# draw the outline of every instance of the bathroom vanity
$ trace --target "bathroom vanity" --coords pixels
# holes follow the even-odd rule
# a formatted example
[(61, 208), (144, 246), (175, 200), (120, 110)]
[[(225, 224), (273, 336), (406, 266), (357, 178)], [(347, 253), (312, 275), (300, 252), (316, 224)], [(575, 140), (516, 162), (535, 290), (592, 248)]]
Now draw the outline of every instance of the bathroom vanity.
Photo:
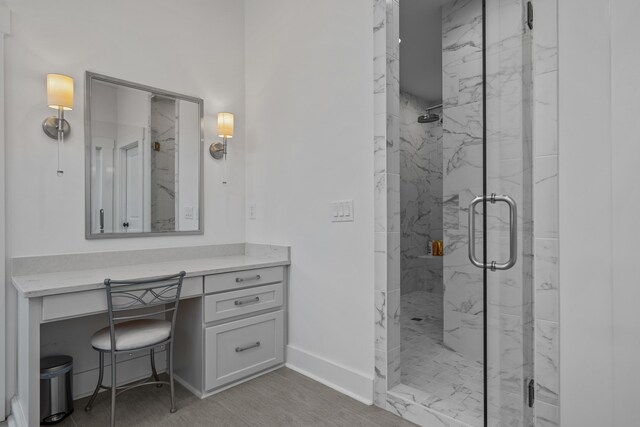
[[(19, 426), (39, 426), (39, 368), (42, 340), (41, 331), (74, 318), (90, 318), (107, 311), (107, 302), (103, 282), (105, 278), (120, 279), (152, 278), (184, 270), (187, 274), (183, 282), (176, 326), (175, 379), (199, 397), (205, 397), (282, 365), (285, 359), (288, 270), (290, 263), (289, 247), (245, 244), (227, 245), (18, 258), (12, 259), (12, 282), (18, 293), (19, 342), (18, 347), (18, 395), (12, 400), (12, 411)], [(78, 348), (90, 347), (90, 343), (79, 336)]]
[[(178, 309), (173, 350), (174, 378), (201, 399), (282, 365), (285, 360), (288, 273), (290, 262), (290, 247), (240, 243), (231, 244), (11, 258), (9, 267), (13, 285), (17, 291), (18, 333), (18, 393), (12, 400), (12, 413), (18, 426), (36, 426), (40, 424), (40, 358), (54, 354), (65, 354), (73, 357), (74, 399), (89, 395), (94, 388), (98, 374), (98, 359), (91, 347), (90, 335), (107, 324), (107, 298), (104, 279), (125, 280), (151, 279), (185, 271)], [(85, 72), (85, 238), (96, 243), (92, 248), (100, 248), (104, 239), (204, 235), (204, 100), (91, 72)], [(129, 383), (146, 377), (151, 373), (148, 361), (135, 352), (118, 355), (118, 384)], [(162, 372), (166, 358), (161, 346), (156, 353), (157, 368)], [(233, 135), (232, 118), (224, 133), (225, 137)], [(215, 149), (210, 152), (214, 162), (221, 157)]]

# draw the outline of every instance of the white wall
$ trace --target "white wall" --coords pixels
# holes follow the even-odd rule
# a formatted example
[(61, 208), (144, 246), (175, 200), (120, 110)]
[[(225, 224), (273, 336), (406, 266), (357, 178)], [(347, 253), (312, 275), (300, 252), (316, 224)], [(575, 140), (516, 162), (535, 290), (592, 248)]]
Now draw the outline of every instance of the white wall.
[[(623, 217), (619, 211), (612, 212), (611, 82), (609, 0), (563, 0), (559, 2), (559, 171), (560, 311), (560, 383), (561, 421), (563, 426), (597, 427), (613, 426), (613, 364), (612, 351), (613, 341), (612, 308), (612, 256), (616, 241), (612, 237), (612, 221), (620, 222)], [(636, 287), (637, 279), (624, 285)], [(624, 423), (619, 426), (637, 425), (637, 419), (632, 423)], [(626, 231), (633, 235), (635, 230), (629, 227)]]
[[(8, 220), (11, 225), (8, 236), (11, 256), (139, 248), (238, 241), (244, 239), (244, 165), (243, 151), (244, 95), (244, 48), (243, 3), (231, 0), (194, 0), (179, 2), (164, 0), (89, 2), (74, 0), (51, 2), (9, 0), (14, 30), (7, 40), (7, 103), (12, 106), (7, 112), (7, 142)], [(237, 113), (238, 129), (229, 151), (231, 183), (224, 188), (221, 183), (221, 164), (208, 157), (205, 161), (205, 235), (171, 238), (88, 241), (84, 239), (84, 73), (87, 69), (93, 71), (169, 90), (200, 97), (205, 100), (205, 144), (217, 140), (215, 115), (218, 111), (227, 110)], [(55, 145), (40, 129), (41, 120), (55, 112), (46, 106), (46, 74), (51, 72), (65, 73), (75, 78), (75, 109), (65, 115), (72, 125), (72, 133), (65, 143), (62, 154), (64, 178), (56, 178)]]
[[(247, 240), (255, 242), (278, 242), (292, 245), (288, 362), (365, 400), (371, 401), (374, 353), (373, 327), (373, 64), (372, 3), (368, 0), (339, 1), (283, 0), (247, 0), (245, 5), (246, 41), (247, 139), (247, 203), (256, 203), (257, 219), (247, 221)], [(329, 201), (341, 199), (354, 199), (355, 223), (330, 223)]]
[(614, 388), (613, 396), (614, 426), (619, 427), (637, 425), (640, 419), (640, 407), (638, 399), (638, 385), (640, 381), (640, 312), (638, 308), (640, 293), (638, 262), (640, 258), (638, 214), (640, 210), (640, 194), (638, 162), (640, 158), (640, 105), (638, 97), (640, 93), (640, 44), (637, 31), (637, 18), (640, 14), (640, 3), (636, 0), (611, 0), (611, 22), (612, 108), (611, 112), (612, 128), (612, 172), (613, 240), (612, 254), (613, 264), (613, 350)]
[[(105, 1), (62, 0), (54, 2), (30, 0), (6, 0), (11, 11), (12, 33), (6, 40), (5, 82), (6, 86), (6, 128), (7, 238), (7, 257), (29, 255), (209, 244), (245, 241), (244, 202), (245, 198), (244, 141), (244, 3), (236, 0), (140, 1), (113, 0)], [(205, 159), (204, 163), (205, 201), (205, 234), (201, 236), (165, 237), (92, 241), (84, 240), (84, 74), (87, 70), (203, 98), (205, 107)], [(53, 72), (68, 74), (75, 79), (75, 109), (66, 115), (73, 129), (62, 150), (63, 179), (56, 176), (56, 144), (41, 131), (41, 121), (56, 112), (46, 106), (46, 74)], [(215, 114), (220, 111), (236, 112), (236, 134), (229, 148), (229, 184), (222, 186), (222, 163), (215, 161), (207, 154), (208, 142), (217, 141)], [(15, 341), (14, 323), (15, 293), (9, 284), (7, 311), (7, 381), (9, 398), (14, 387)]]
[(640, 155), (640, 113), (638, 72), (640, 68), (636, 18), (640, 13), (640, 4), (635, 0), (591, 0), (588, 8), (579, 0), (559, 1), (560, 35), (560, 202), (561, 358), (561, 425), (593, 427), (607, 426), (622, 427), (637, 425), (640, 415), (636, 388), (640, 380), (640, 312), (636, 306), (640, 296), (637, 267), (640, 251), (638, 244), (638, 213), (640, 209), (640, 189), (638, 185), (638, 159)]

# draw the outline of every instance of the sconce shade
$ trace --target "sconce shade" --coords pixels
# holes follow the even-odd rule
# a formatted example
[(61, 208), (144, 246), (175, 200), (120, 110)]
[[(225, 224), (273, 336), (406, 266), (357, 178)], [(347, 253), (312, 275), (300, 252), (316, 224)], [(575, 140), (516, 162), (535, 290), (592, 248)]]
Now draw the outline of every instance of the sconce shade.
[(218, 113), (217, 117), (218, 123), (218, 136), (221, 137), (232, 138), (234, 134), (234, 116), (232, 113), (222, 112), (223, 113)]
[(72, 110), (74, 105), (74, 81), (71, 77), (59, 74), (47, 74), (47, 88), (48, 106), (55, 109)]

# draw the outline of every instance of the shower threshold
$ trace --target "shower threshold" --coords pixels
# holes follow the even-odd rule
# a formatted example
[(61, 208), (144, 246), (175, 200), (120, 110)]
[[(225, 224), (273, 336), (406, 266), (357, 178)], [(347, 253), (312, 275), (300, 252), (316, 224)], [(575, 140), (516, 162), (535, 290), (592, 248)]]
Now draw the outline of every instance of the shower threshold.
[(400, 384), (388, 390), (386, 398), (387, 409), (395, 413), (405, 419), (425, 427), (441, 426), (458, 427), (482, 427), (483, 420), (463, 413), (459, 413), (454, 416), (450, 415), (446, 415), (430, 406), (430, 396), (426, 393), (404, 384)]

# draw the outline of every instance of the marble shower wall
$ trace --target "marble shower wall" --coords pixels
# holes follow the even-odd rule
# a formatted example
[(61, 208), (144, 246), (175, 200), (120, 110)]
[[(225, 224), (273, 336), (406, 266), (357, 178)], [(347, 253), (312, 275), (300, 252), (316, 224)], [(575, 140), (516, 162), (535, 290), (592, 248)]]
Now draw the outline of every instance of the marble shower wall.
[(442, 258), (417, 258), (426, 254), (429, 241), (443, 239), (442, 215), (442, 126), (439, 121), (428, 123), (417, 123), (417, 117), (423, 114), (430, 103), (409, 93), (400, 92), (400, 181), (401, 255), (401, 294), (417, 291), (424, 291), (442, 294), (443, 290)]
[(558, 93), (557, 0), (533, 0), (536, 19), (533, 34), (534, 124), (533, 128), (534, 142), (534, 247), (535, 259), (534, 282), (535, 312), (535, 358), (536, 398), (535, 407), (536, 427), (556, 427), (560, 425), (559, 374), (559, 310), (558, 203)]
[(150, 118), (151, 134), (151, 171), (150, 175), (151, 225), (151, 232), (172, 231), (176, 230), (176, 201), (177, 179), (176, 160), (177, 150), (176, 127), (177, 119), (176, 100), (154, 96), (151, 100), (151, 114)]
[(420, 404), (415, 394), (400, 384), (400, 206), (399, 114), (399, 42), (399, 4), (397, 0), (373, 0), (374, 70), (374, 212), (375, 216), (374, 289), (375, 372), (374, 379), (374, 404), (423, 427), (467, 427), (467, 425)]
[[(533, 115), (532, 34), (525, 25), (526, 0), (487, 0), (486, 5), (486, 39), (482, 41), (482, 20), (481, 1), (459, 0), (443, 8), (444, 144), (445, 255), (444, 332), (445, 343), (468, 358), (483, 361), (483, 322), (486, 315), (487, 329), (488, 410), (490, 422), (499, 421), (503, 425), (522, 425), (523, 420), (533, 420), (533, 411), (526, 405), (523, 393), (528, 380), (534, 376), (533, 353), (534, 328), (533, 321), (533, 154), (532, 121)], [(487, 193), (506, 194), (514, 199), (518, 207), (518, 263), (507, 271), (488, 272), (486, 282), (488, 311), (483, 313), (482, 271), (471, 265), (467, 259), (468, 233), (468, 206), (472, 198), (482, 194), (483, 160), (482, 130), (486, 131), (484, 172), (487, 182)], [(505, 262), (509, 257), (509, 211), (506, 204), (487, 204), (487, 260)], [(482, 43), (486, 43), (486, 122), (483, 130)], [(482, 234), (475, 235), (478, 258), (482, 257)], [(477, 222), (482, 220), (482, 206), (478, 206)]]
[[(509, 425), (516, 425), (524, 420), (533, 420), (533, 411), (525, 403), (523, 392), (533, 375), (533, 217), (533, 168), (532, 125), (533, 118), (532, 33), (525, 24), (526, 0), (489, 0), (487, 4), (486, 64), (487, 102), (486, 143), (487, 158), (485, 165), (488, 193), (507, 194), (517, 203), (518, 261), (511, 269), (487, 273), (488, 326), (487, 337), (489, 348), (487, 359), (489, 398), (489, 413), (492, 418), (499, 418)], [(488, 205), (487, 222), (488, 260), (507, 260), (509, 256), (509, 211), (506, 203)]]
[(399, 6), (397, 0), (373, 0), (373, 31), (374, 53), (373, 63), (374, 119), (374, 240), (375, 295), (374, 300), (375, 362), (374, 403), (383, 408), (388, 409), (388, 390), (400, 383), (400, 222), (399, 97), (399, 46), (398, 42)]
[[(442, 9), (443, 115), (443, 219), (445, 254), (443, 267), (444, 293), (444, 341), (446, 345), (471, 359), (481, 361), (483, 357), (483, 284), (482, 271), (471, 264), (468, 258), (468, 231), (467, 220), (468, 206), (472, 199), (482, 193), (483, 172), (482, 49), (482, 2), (478, 0), (457, 0), (445, 4)], [(475, 238), (479, 243), (483, 237), (479, 233)]]

